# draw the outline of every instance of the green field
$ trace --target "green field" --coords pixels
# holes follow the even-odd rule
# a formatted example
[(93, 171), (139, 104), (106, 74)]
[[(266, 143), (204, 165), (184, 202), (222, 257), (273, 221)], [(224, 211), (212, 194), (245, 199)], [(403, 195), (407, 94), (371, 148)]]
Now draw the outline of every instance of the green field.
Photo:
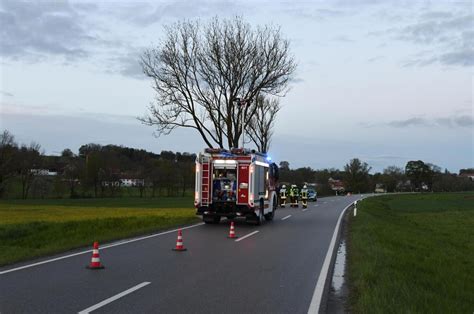
[(348, 243), (348, 271), (351, 311), (357, 313), (474, 313), (474, 193), (450, 193), (448, 194), (427, 194), (393, 195), (369, 198), (359, 203), (357, 217), (350, 217)]
[(0, 201), (0, 265), (6, 264), (80, 247), (91, 245), (93, 241), (108, 241), (157, 231), (181, 225), (197, 222), (192, 198), (158, 198), (154, 199), (124, 198), (116, 199), (74, 199), (42, 200), (18, 200)]

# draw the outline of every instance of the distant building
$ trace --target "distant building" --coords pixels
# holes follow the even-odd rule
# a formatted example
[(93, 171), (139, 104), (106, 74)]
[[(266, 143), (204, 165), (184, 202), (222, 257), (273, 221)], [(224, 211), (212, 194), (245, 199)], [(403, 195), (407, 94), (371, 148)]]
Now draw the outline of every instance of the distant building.
[(145, 181), (144, 179), (132, 178), (124, 178), (120, 179), (120, 185), (126, 187), (136, 187), (143, 186), (145, 185)]
[(58, 172), (56, 171), (52, 171), (48, 169), (30, 169), (30, 172), (34, 174), (36, 176), (57, 176), (58, 174)]
[(402, 180), (398, 181), (398, 182), (396, 186), (396, 191), (403, 192), (411, 191), (412, 189), (411, 185), (411, 181), (409, 180), (402, 181), (404, 180)]
[(341, 181), (343, 180), (332, 179), (334, 178), (329, 178), (328, 181), (328, 183), (331, 189), (337, 193), (341, 193), (345, 191), (345, 187), (343, 182)]
[(120, 181), (102, 181), (101, 184), (104, 187), (120, 187), (121, 185)]
[(474, 172), (462, 172), (464, 173), (460, 173), (459, 176), (460, 177), (465, 177), (472, 181), (474, 181)]
[(387, 191), (385, 186), (383, 185), (385, 184), (377, 183), (375, 187), (375, 188), (374, 192), (377, 193), (386, 193)]

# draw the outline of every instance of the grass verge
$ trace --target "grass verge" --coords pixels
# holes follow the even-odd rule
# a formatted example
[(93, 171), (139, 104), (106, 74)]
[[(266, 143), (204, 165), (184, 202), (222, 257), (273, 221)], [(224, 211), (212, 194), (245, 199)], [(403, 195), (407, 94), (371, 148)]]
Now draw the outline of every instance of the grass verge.
[(358, 215), (351, 218), (349, 225), (348, 256), (348, 272), (350, 295), (350, 309), (356, 313), (473, 313), (474, 306), (474, 193), (452, 193), (444, 194), (393, 195), (370, 198), (358, 203)]
[(52, 200), (0, 201), (0, 266), (20, 261), (90, 245), (94, 241), (109, 241), (153, 232), (177, 226), (197, 222), (195, 211), (192, 207), (192, 199), (188, 198), (144, 199), (122, 199)]

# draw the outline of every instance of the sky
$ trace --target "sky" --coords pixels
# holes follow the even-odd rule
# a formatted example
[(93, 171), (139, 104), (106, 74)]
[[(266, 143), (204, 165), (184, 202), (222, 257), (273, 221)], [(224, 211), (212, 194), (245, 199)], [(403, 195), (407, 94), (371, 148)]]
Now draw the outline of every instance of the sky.
[(298, 65), (290, 90), (280, 101), (282, 108), (277, 118), (270, 153), (275, 161), (287, 160), (292, 168), (307, 166), (314, 168), (341, 168), (353, 157), (369, 163), (373, 173), (391, 165), (404, 167), (407, 161), (421, 159), (456, 173), (461, 168), (474, 167), (474, 108), (473, 104), (474, 22), (473, 1), (285, 1), (100, 1), (0, 1), (0, 130), (8, 129), (20, 143), (38, 142), (46, 154), (58, 155), (66, 147), (76, 152), (81, 145), (90, 143), (123, 145), (159, 153), (163, 150), (197, 153), (205, 146), (197, 132), (190, 130), (177, 130), (167, 136), (156, 136), (153, 127), (143, 125), (136, 119), (147, 114), (147, 108), (154, 98), (151, 83), (142, 73), (138, 60), (144, 49), (156, 46), (164, 36), (164, 27), (185, 19), (206, 21), (216, 16), (223, 18), (241, 16), (254, 26), (269, 24), (280, 26), (284, 36), (290, 40), (291, 52)]

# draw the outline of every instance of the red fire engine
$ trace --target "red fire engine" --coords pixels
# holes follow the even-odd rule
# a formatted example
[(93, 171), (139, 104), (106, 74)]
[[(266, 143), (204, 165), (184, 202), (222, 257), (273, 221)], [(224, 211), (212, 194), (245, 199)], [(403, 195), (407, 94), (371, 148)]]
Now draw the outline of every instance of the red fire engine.
[(267, 155), (251, 150), (239, 148), (231, 150), (208, 148), (204, 152), (199, 154), (196, 161), (195, 206), (197, 210), (196, 214), (201, 215), (204, 223), (219, 223), (222, 216), (231, 219), (238, 217), (244, 217), (248, 221), (258, 225), (262, 223), (264, 219), (269, 220), (273, 219), (277, 205), (278, 167)]

